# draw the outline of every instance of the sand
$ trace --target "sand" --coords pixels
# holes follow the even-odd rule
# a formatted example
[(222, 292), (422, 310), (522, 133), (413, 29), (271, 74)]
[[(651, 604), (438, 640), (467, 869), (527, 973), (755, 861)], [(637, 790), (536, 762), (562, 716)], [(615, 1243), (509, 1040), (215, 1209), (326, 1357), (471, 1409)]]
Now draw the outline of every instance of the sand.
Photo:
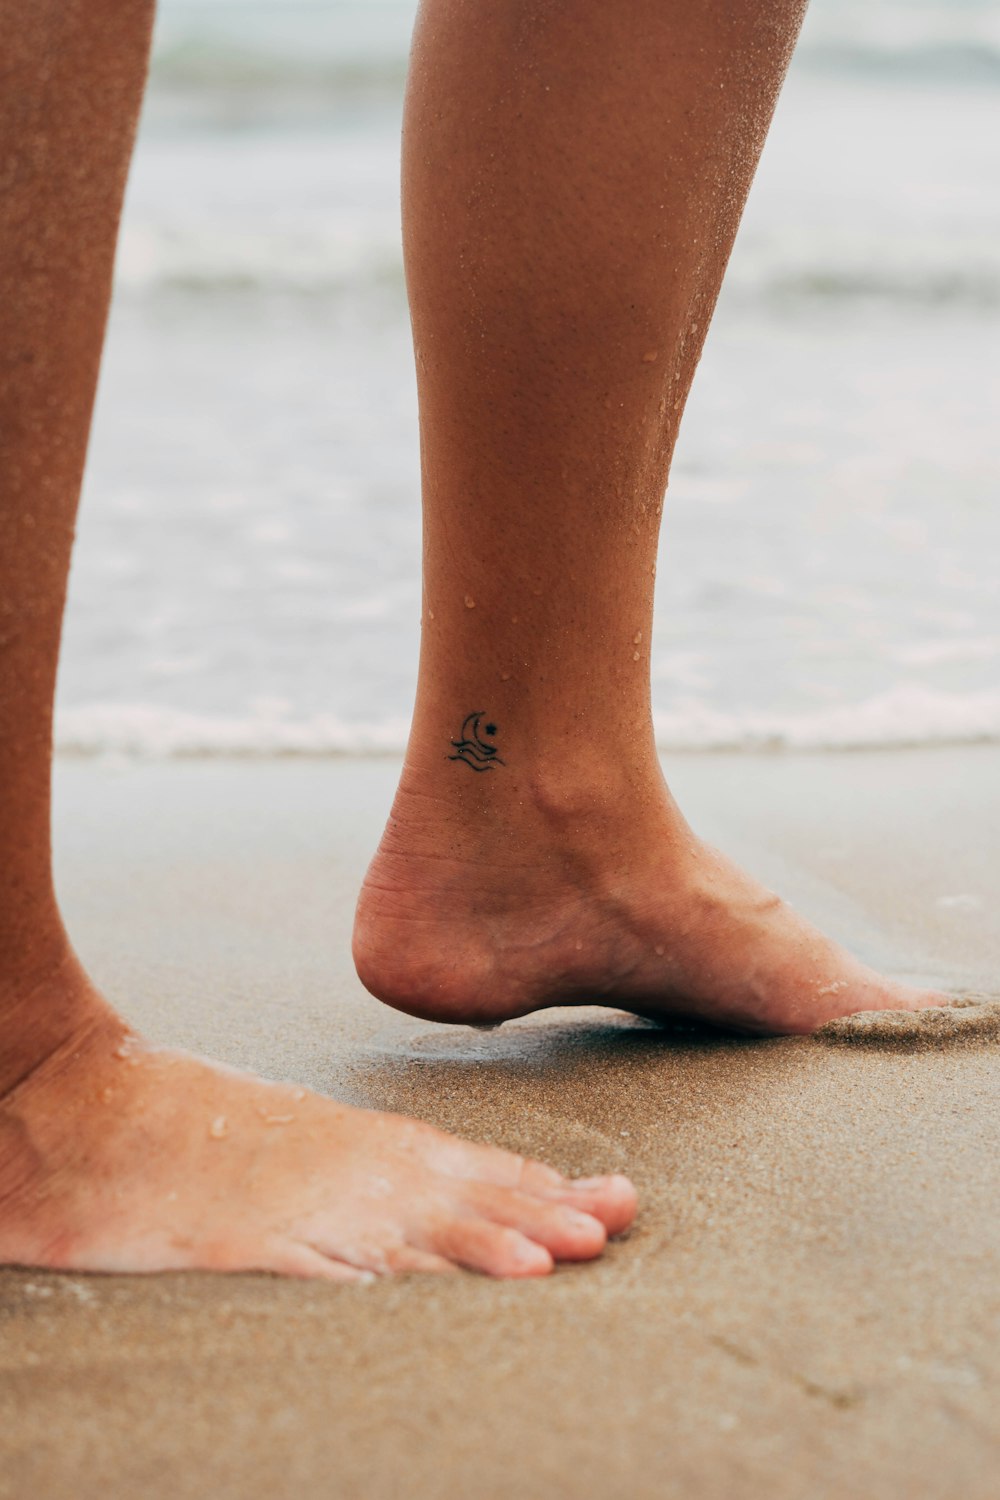
[[(739, 1040), (665, 1029), (597, 1010), (552, 1013), (490, 1032), (428, 1026), (378, 1007), (352, 977), (347, 946), (353, 894), (393, 786), (393, 762), (123, 766), (63, 762), (58, 775), (60, 882), (68, 915), (86, 961), (131, 1017), (159, 1038), (545, 1156), (567, 1170), (629, 1169), (643, 1193), (640, 1223), (599, 1265), (562, 1270), (547, 1282), (503, 1285), (470, 1276), (342, 1289), (255, 1277), (174, 1276), (137, 1280), (0, 1271), (0, 1496), (23, 1500), (408, 1498), (637, 1497), (694, 1500), (994, 1500), (1000, 1483), (1000, 1053), (995, 1024), (976, 1027), (903, 1045), (867, 1021), (854, 1038)], [(987, 996), (1000, 990), (1000, 753), (985, 748), (834, 756), (676, 757), (669, 773), (694, 822), (869, 958), (899, 973)]]

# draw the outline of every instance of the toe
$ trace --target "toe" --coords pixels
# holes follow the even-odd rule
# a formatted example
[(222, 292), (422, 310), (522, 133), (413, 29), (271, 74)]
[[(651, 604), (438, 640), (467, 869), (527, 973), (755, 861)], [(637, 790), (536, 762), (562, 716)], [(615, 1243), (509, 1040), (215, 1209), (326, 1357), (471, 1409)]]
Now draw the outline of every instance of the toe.
[(602, 1222), (588, 1213), (554, 1200), (546, 1200), (515, 1190), (490, 1188), (478, 1194), (473, 1201), (479, 1213), (494, 1222), (517, 1230), (546, 1249), (557, 1260), (587, 1260), (598, 1256), (606, 1245), (607, 1233)]
[(558, 1200), (576, 1208), (600, 1220), (609, 1237), (620, 1234), (634, 1222), (637, 1210), (637, 1195), (635, 1187), (627, 1177), (615, 1174), (610, 1176), (572, 1180), (556, 1194)]
[(396, 1251), (392, 1258), (390, 1268), (392, 1274), (454, 1274), (459, 1270), (454, 1261), (440, 1255), (409, 1247)]
[(370, 1283), (374, 1278), (373, 1273), (328, 1257), (312, 1246), (301, 1243), (288, 1243), (276, 1247), (269, 1258), (268, 1269), (278, 1274), (286, 1276), (325, 1280), (338, 1283)]
[(567, 1179), (537, 1161), (524, 1160), (520, 1182), (516, 1184), (521, 1190), (539, 1197), (564, 1203), (600, 1220), (610, 1236), (623, 1232), (634, 1220), (637, 1209), (637, 1193), (628, 1177), (617, 1174), (596, 1176), (585, 1179)]
[(526, 1278), (546, 1275), (553, 1270), (553, 1258), (545, 1248), (517, 1230), (485, 1219), (452, 1220), (438, 1236), (438, 1251), (457, 1265), (496, 1277), (507, 1278)]
[(637, 1194), (629, 1178), (616, 1174), (572, 1181), (542, 1162), (495, 1147), (475, 1145), (448, 1137), (441, 1137), (443, 1150), (436, 1165), (449, 1176), (493, 1184), (547, 1200), (562, 1202), (600, 1220), (609, 1236), (619, 1234), (633, 1222), (637, 1210)]

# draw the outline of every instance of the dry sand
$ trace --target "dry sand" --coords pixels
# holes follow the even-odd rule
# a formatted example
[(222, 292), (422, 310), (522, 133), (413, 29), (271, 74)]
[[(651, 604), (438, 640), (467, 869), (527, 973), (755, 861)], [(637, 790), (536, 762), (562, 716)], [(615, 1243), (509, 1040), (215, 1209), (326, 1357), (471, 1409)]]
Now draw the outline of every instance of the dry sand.
[[(0, 1496), (28, 1500), (197, 1500), (551, 1497), (710, 1497), (721, 1500), (994, 1500), (1000, 1489), (1000, 1049), (993, 1024), (901, 1046), (883, 1034), (758, 1042), (663, 1031), (597, 1010), (553, 1013), (488, 1034), (415, 1022), (377, 1006), (352, 977), (347, 944), (353, 895), (393, 786), (391, 762), (139, 766), (61, 765), (58, 780), (60, 870), (65, 904), (84, 957), (133, 1020), (162, 1039), (545, 1156), (567, 1170), (629, 1169), (643, 1193), (640, 1224), (599, 1263), (526, 1285), (416, 1279), (347, 1290), (254, 1277), (87, 1278), (0, 1271)], [(676, 758), (670, 775), (694, 822), (875, 963), (964, 991), (1000, 990), (1000, 754), (988, 749), (867, 755)]]

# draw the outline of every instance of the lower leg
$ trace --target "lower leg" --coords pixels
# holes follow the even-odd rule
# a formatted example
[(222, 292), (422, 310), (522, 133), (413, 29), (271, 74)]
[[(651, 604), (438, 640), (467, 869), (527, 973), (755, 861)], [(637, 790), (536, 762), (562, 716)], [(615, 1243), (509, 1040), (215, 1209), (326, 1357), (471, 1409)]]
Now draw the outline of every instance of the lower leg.
[(649, 643), (661, 503), (681, 414), (803, 9), (805, 0), (743, 0), (720, 8), (706, 0), (584, 0), (541, 7), (523, 0), (472, 10), (460, 0), (424, 0), (415, 41), (407, 108), (404, 171), (406, 248), (420, 394), (425, 516), (425, 599), (418, 699), (409, 751), (392, 818), (361, 898), (355, 939), (359, 972), (373, 992), (406, 1009), (443, 1019), (493, 1019), (553, 1003), (594, 1001), (652, 1013), (682, 1013), (767, 1030), (809, 1030), (840, 1012), (929, 1002), (870, 974), (693, 837), (664, 786), (654, 746), (649, 699)]
[(557, 1258), (588, 1258), (633, 1215), (634, 1195), (621, 1179), (571, 1185), (545, 1167), (453, 1139), (410, 1121), (371, 1114), (144, 1045), (96, 992), (73, 957), (53, 891), (49, 836), (52, 703), (67, 572), (109, 295), (116, 229), (143, 84), (152, 18), (152, 0), (33, 0), (29, 7), (0, 7), (4, 83), (0, 98), (0, 435), (0, 1092), (0, 1261), (82, 1270), (262, 1269), (345, 1281), (368, 1271), (452, 1269), (460, 1263), (502, 1275), (543, 1274)]
[(29, 7), (5, 6), (0, 14), (0, 39), (5, 65), (0, 111), (3, 192), (0, 196), (0, 434), (0, 988), (0, 1091), (14, 1083), (70, 1033), (107, 1013), (75, 964), (60, 919), (52, 882), (49, 829), (52, 708), (66, 582), (109, 295), (117, 223), (141, 96), (152, 11), (150, 3), (97, 4), (92, 21), (84, 18), (87, 5), (38, 0)]

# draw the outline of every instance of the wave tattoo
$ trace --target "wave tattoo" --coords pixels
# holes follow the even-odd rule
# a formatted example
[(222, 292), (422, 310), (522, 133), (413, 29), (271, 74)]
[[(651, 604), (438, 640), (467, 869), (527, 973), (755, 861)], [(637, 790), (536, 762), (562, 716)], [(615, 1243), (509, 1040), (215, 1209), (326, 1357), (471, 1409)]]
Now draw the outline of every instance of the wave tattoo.
[(505, 764), (498, 754), (496, 746), (487, 742), (483, 736), (492, 737), (498, 733), (496, 724), (487, 723), (481, 731), (480, 726), (485, 714), (482, 710), (468, 714), (463, 723), (460, 738), (450, 741), (456, 752), (448, 757), (451, 761), (461, 761), (479, 774)]

